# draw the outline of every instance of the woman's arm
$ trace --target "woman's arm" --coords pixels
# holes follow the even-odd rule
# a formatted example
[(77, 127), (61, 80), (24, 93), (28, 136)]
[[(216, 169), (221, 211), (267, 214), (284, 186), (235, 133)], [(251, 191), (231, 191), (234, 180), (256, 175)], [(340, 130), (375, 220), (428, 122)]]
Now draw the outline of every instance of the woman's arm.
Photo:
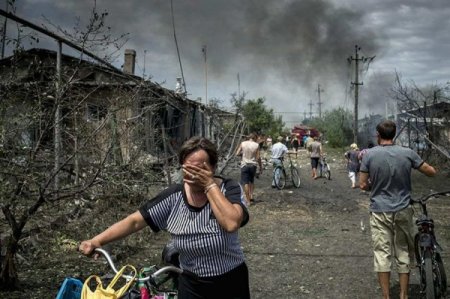
[(192, 175), (196, 178), (195, 182), (202, 187), (211, 206), (213, 212), (219, 224), (228, 232), (233, 232), (239, 229), (244, 218), (244, 212), (240, 204), (230, 202), (221, 191), (219, 187), (219, 180), (213, 177), (213, 170), (210, 165), (205, 163), (200, 167), (189, 164), (183, 165), (183, 170), (190, 175)]
[(212, 183), (215, 185), (210, 185), (211, 187), (205, 191), (214, 214), (217, 220), (222, 227), (228, 232), (233, 232), (239, 229), (244, 218), (244, 214), (243, 209), (239, 204), (230, 202), (221, 191), (219, 187), (216, 183)]
[(140, 230), (146, 226), (146, 223), (143, 217), (139, 211), (137, 211), (111, 226), (104, 231), (93, 238), (89, 240), (82, 241), (79, 247), (79, 251), (83, 254), (90, 255), (95, 248), (101, 247), (109, 243), (123, 238), (131, 234)]

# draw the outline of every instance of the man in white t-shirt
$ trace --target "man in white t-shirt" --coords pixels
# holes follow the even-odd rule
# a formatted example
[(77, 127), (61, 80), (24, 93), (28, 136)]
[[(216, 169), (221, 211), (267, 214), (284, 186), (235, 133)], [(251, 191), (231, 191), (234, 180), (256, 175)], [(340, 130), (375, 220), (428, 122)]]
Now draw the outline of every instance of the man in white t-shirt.
[(255, 133), (253, 133), (248, 136), (248, 140), (242, 142), (236, 151), (236, 155), (242, 154), (242, 158), (240, 166), (241, 168), (241, 184), (243, 185), (247, 203), (249, 206), (253, 200), (254, 186), (254, 179), (256, 175), (257, 169), (257, 164), (259, 167), (259, 173), (262, 174), (262, 162), (261, 162), (259, 145), (256, 141), (257, 137)]
[[(273, 164), (274, 170), (275, 168), (275, 167), (282, 164), (284, 155), (288, 152), (288, 149), (285, 144), (282, 143), (283, 139), (283, 137), (278, 135), (277, 139), (277, 143), (275, 143), (272, 147), (272, 153), (271, 160)], [(275, 187), (275, 183), (276, 182), (272, 181), (272, 187)]]

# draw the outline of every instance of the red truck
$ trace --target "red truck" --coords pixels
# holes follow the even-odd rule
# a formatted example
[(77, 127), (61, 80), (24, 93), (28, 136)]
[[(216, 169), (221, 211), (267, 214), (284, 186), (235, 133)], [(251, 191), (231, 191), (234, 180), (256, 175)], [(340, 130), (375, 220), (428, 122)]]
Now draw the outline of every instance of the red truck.
[(293, 129), (291, 130), (291, 134), (292, 136), (296, 135), (300, 142), (300, 146), (304, 146), (303, 142), (304, 140), (304, 136), (309, 134), (311, 137), (320, 136), (320, 132), (317, 129), (303, 125), (295, 125)]

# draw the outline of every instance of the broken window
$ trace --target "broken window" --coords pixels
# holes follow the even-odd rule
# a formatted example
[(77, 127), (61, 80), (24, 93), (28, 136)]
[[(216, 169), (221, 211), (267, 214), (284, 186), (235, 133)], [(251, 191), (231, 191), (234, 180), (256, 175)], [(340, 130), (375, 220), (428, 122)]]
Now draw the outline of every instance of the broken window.
[(106, 117), (107, 113), (107, 108), (104, 106), (88, 103), (87, 106), (86, 117), (87, 121), (99, 121)]

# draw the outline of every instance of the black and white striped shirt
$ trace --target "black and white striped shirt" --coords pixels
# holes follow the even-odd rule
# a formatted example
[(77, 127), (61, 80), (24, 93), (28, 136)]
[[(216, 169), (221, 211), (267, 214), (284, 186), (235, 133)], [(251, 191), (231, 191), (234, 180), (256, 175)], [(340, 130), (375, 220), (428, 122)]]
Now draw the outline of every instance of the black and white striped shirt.
[[(199, 208), (188, 205), (186, 194), (182, 184), (176, 184), (168, 188), (155, 197), (144, 204), (139, 210), (147, 223), (153, 231), (166, 230), (171, 234), (174, 245), (180, 254), (180, 263), (182, 268), (192, 272), (201, 277), (209, 277), (223, 274), (235, 268), (244, 262), (244, 256), (240, 244), (237, 231), (230, 233), (226, 232), (218, 223), (208, 202), (205, 206)], [(241, 186), (236, 181), (224, 179), (220, 187), (221, 191), (230, 202), (240, 204), (244, 211), (244, 220), (241, 225), (242, 226), (248, 222), (249, 216)]]

